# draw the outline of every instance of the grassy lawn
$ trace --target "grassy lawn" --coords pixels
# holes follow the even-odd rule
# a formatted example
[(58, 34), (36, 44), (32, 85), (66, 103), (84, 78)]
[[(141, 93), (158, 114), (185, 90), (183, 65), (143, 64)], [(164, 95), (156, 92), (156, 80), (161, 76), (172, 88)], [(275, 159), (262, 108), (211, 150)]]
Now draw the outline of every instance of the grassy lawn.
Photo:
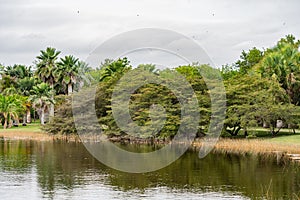
[(27, 124), (27, 126), (23, 126), (21, 125), (18, 127), (12, 127), (8, 129), (3, 129), (3, 128), (0, 124), (0, 133), (18, 132), (43, 132), (40, 129), (40, 123), (41, 122), (37, 121), (30, 124)]
[[(265, 139), (272, 142), (287, 144), (299, 144), (300, 146), (300, 130), (296, 130), (296, 134), (295, 135), (291, 129), (282, 129), (274, 138), (271, 134), (269, 129), (263, 128), (253, 128), (249, 130), (248, 133), (250, 136), (249, 138)], [(229, 134), (223, 134), (222, 137), (227, 138), (238, 138), (242, 139), (245, 138), (243, 131), (242, 129), (237, 136), (233, 137)]]
[(300, 146), (300, 134), (296, 134), (298, 135), (281, 136), (276, 137), (271, 139), (271, 141), (283, 143), (299, 144)]

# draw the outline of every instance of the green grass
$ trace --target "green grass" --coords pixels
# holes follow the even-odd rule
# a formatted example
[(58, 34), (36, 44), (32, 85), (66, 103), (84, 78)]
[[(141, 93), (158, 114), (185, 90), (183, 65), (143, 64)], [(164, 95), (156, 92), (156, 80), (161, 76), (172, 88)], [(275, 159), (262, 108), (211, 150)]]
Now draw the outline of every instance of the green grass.
[(299, 144), (300, 146), (300, 136), (298, 133), (297, 135), (281, 136), (276, 137), (271, 139), (271, 141), (283, 143), (295, 144)]
[[(276, 143), (281, 142), (287, 144), (299, 144), (300, 146), (300, 130), (296, 130), (296, 134), (295, 135), (291, 129), (281, 129), (280, 131), (275, 137), (271, 134), (269, 129), (263, 128), (250, 128), (252, 129), (248, 130), (248, 136), (249, 134), (251, 138), (258, 138), (265, 139), (276, 142)], [(239, 139), (245, 138), (245, 137), (242, 129), (237, 136), (233, 137), (230, 134), (226, 133), (222, 135), (222, 137), (227, 138), (241, 138)]]
[(14, 131), (23, 132), (41, 132), (40, 127), (40, 122), (38, 121), (34, 122), (30, 123), (32, 124), (27, 124), (27, 126), (22, 126), (22, 124), (17, 127), (12, 127), (8, 129), (3, 129), (3, 126), (0, 125), (0, 133), (7, 132), (16, 132)]

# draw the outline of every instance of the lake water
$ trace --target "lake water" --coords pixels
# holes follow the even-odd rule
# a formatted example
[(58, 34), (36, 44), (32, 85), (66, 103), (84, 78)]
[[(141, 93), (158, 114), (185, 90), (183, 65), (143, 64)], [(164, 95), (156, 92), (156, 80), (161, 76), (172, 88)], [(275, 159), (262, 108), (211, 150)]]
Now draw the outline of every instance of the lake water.
[(298, 199), (300, 195), (300, 168), (297, 164), (277, 162), (275, 158), (266, 158), (248, 155), (244, 156), (217, 154), (209, 154), (205, 159), (199, 159), (196, 151), (188, 151), (178, 160), (169, 166), (158, 171), (144, 174), (130, 174), (117, 171), (109, 168), (100, 163), (90, 155), (82, 144), (76, 143), (53, 142), (19, 141), (8, 141), (0, 140), (0, 200), (33, 199), (92, 199), (172, 199)]

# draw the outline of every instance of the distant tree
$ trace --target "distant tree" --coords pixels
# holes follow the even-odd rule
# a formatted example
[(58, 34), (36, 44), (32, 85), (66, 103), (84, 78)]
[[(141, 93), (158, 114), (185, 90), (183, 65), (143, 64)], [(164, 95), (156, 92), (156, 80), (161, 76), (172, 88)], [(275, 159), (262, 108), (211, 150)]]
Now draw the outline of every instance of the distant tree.
[(220, 71), (222, 76), (223, 80), (227, 80), (235, 76), (239, 75), (239, 72), (237, 68), (233, 65), (225, 64), (227, 65), (223, 65)]
[(7, 66), (5, 69), (4, 67), (3, 74), (8, 75), (17, 79), (22, 79), (26, 77), (32, 77), (33, 75), (33, 71), (31, 70), (31, 66), (28, 67), (24, 65), (16, 65), (18, 64), (11, 66)]
[[(37, 63), (36, 65), (37, 69), (35, 72), (36, 76), (38, 77), (44, 82), (49, 84), (52, 90), (54, 90), (54, 86), (56, 77), (57, 75), (55, 74), (57, 67), (57, 62), (58, 56), (61, 52), (56, 50), (56, 49), (51, 47), (47, 47), (46, 50), (41, 50), (39, 56), (37, 56)], [(50, 116), (53, 117), (54, 115), (54, 104), (50, 104)], [(54, 101), (54, 92), (51, 97), (51, 101)]]
[(113, 62), (115, 61), (112, 59), (107, 58), (102, 62), (100, 63), (99, 68), (96, 69), (101, 69), (106, 67), (112, 63)]
[(66, 57), (60, 59), (60, 62), (58, 62), (58, 66), (55, 72), (56, 74), (56, 82), (60, 82), (65, 85), (67, 85), (67, 94), (70, 95), (73, 93), (73, 86), (77, 83), (79, 74), (79, 67), (78, 63), (79, 59), (71, 55), (67, 56), (64, 56)]
[(126, 57), (124, 58), (120, 58), (117, 60), (112, 62), (107, 65), (103, 66), (100, 70), (101, 70), (100, 81), (106, 81), (110, 79), (123, 74), (127, 71), (132, 68), (130, 65), (130, 63)]
[(44, 125), (45, 123), (45, 113), (49, 107), (49, 106), (54, 104), (54, 102), (52, 99), (53, 92), (54, 92), (48, 84), (44, 83), (37, 84), (39, 85), (34, 86), (31, 92), (32, 94), (29, 98), (35, 108), (37, 109), (40, 116), (41, 124)]
[(92, 77), (91, 73), (93, 70), (88, 64), (83, 61), (79, 61), (77, 62), (78, 70), (78, 79), (76, 84), (75, 85), (75, 89), (79, 90), (80, 89), (86, 84), (87, 85), (91, 85), (94, 80), (93, 75)]
[(141, 64), (136, 68), (140, 69), (153, 73), (159, 73), (159, 70), (157, 70), (155, 65), (153, 64)]
[(235, 63), (235, 67), (239, 69), (239, 71), (241, 74), (245, 74), (255, 65), (260, 62), (260, 61), (263, 57), (263, 52), (262, 52), (255, 47), (254, 47), (247, 52), (243, 50), (241, 56), (240, 54), (240, 59)]
[(15, 78), (10, 76), (11, 75), (7, 75), (3, 73), (1, 74), (0, 85), (0, 92), (2, 92), (6, 90), (8, 88), (16, 88), (16, 86), (17, 82)]
[(30, 96), (30, 92), (32, 89), (34, 85), (36, 85), (37, 82), (34, 77), (25, 77), (25, 78), (18, 80), (16, 84), (17, 93), (24, 96)]
[(299, 53), (300, 42), (298, 41), (296, 42), (294, 37), (290, 35), (280, 40), (275, 47), (267, 50), (264, 57), (258, 66), (257, 71), (264, 77), (269, 77), (267, 78), (275, 77), (279, 82), (289, 96), (292, 103), (296, 105), (300, 105), (300, 51)]

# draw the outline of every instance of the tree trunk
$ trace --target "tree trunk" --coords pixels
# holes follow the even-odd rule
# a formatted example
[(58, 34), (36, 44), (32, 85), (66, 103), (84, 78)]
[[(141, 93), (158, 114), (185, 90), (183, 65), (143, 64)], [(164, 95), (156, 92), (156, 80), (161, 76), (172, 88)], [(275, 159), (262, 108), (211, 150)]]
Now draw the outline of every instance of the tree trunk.
[(34, 123), (36, 120), (36, 110), (34, 108), (33, 117)]
[(41, 113), (40, 120), (42, 125), (46, 124), (45, 123), (44, 119), (45, 115), (45, 109), (43, 108), (41, 109)]
[(247, 137), (248, 135), (248, 131), (246, 127), (244, 129), (244, 136)]
[(10, 116), (8, 123), (8, 128), (11, 128), (13, 124), (12, 122), (13, 122)]
[[(8, 122), (7, 117), (7, 115), (6, 114), (2, 114), (4, 115), (4, 123), (3, 128), (6, 129), (7, 127)], [(6, 116), (6, 117), (5, 118), (5, 116)]]
[(68, 95), (71, 95), (73, 92), (72, 83), (69, 83), (68, 86)]
[(237, 136), (242, 127), (238, 126), (234, 126), (233, 130), (228, 130), (226, 126), (226, 131), (232, 136)]
[[(50, 111), (49, 113), (50, 117), (50, 121), (53, 116), (54, 118), (54, 104), (51, 103), (50, 106)], [(51, 88), (54, 92), (54, 84), (51, 84)], [(51, 95), (51, 100), (54, 101), (54, 94)]]
[[(30, 108), (27, 108), (26, 113), (26, 123), (31, 123), (31, 115)], [(25, 122), (25, 121), (24, 120), (24, 122)]]
[(15, 123), (15, 124), (19, 125), (19, 120), (18, 116), (16, 116)]
[(26, 124), (27, 118), (25, 114), (23, 117), (23, 123), (21, 124)]
[(239, 135), (238, 134), (242, 127), (239, 126), (235, 131), (235, 135)]

